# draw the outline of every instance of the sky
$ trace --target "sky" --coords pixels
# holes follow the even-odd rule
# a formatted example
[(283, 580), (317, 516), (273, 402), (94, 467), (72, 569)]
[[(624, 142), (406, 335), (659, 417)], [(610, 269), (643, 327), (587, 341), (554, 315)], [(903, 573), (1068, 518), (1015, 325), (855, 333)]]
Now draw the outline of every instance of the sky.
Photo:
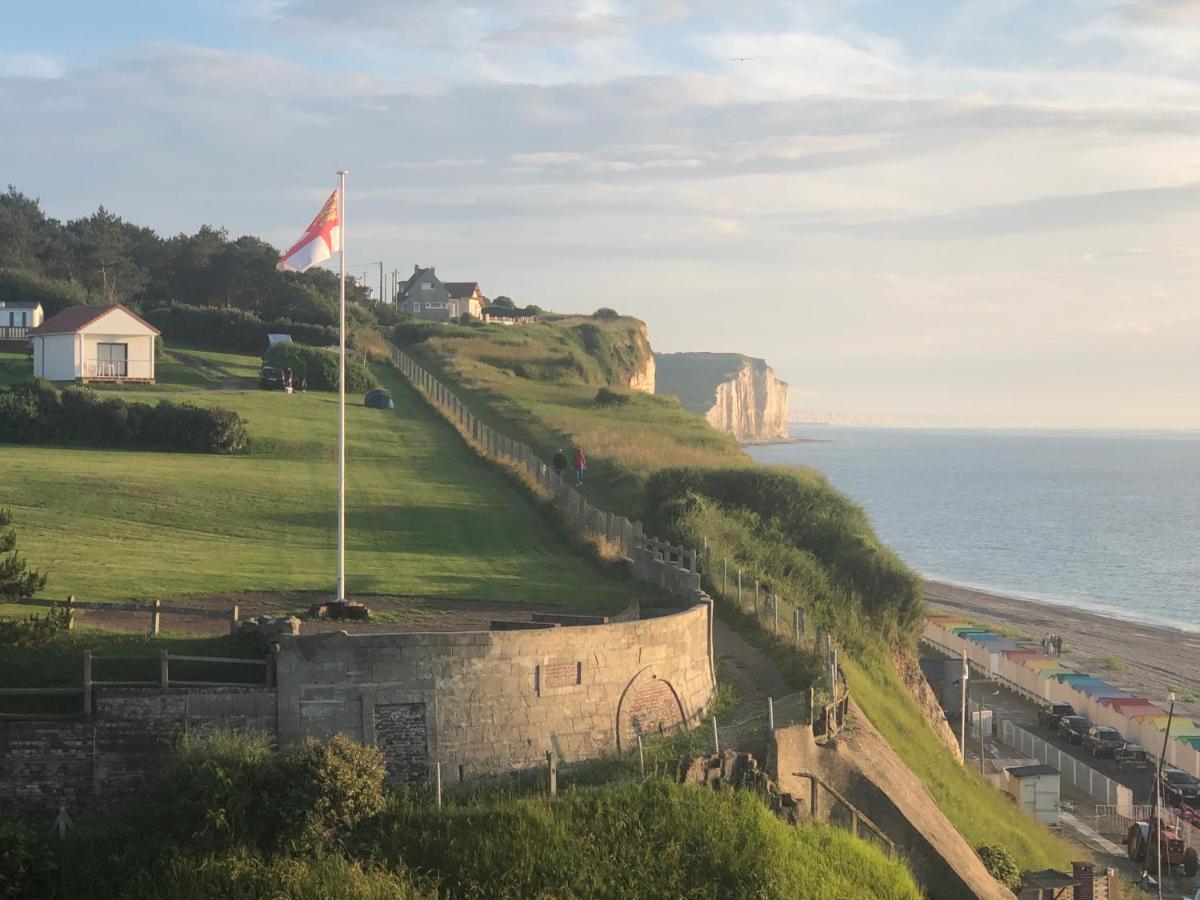
[(935, 425), (1200, 428), (1200, 0), (801, 0), (787, 3), (666, 0), (231, 0), (5, 3), (0, 16), (0, 175), (60, 219), (86, 215), (100, 205), (166, 235), (210, 224), (290, 245), (347, 168), (346, 232), (352, 271), (382, 259), (388, 271), (432, 264), (443, 279), (479, 281), (484, 293), (567, 312), (611, 306), (647, 321), (654, 349), (738, 352), (765, 358), (791, 387), (791, 408), (916, 418)]

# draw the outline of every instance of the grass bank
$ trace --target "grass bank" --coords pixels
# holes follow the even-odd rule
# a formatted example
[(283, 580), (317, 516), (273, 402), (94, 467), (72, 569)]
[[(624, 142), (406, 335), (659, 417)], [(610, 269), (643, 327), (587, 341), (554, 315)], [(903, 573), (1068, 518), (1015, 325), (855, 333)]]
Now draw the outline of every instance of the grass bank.
[[(234, 456), (6, 446), (0, 474), (0, 494), (13, 508), (21, 550), (32, 566), (50, 574), (45, 596), (74, 594), (83, 599), (164, 598), (237, 592), (333, 589), (335, 550), (337, 395), (326, 393), (287, 395), (256, 390), (256, 358), (191, 350), (167, 353), (159, 368), (162, 384), (113, 391), (129, 398), (152, 400), (156, 397), (232, 408), (247, 419), (251, 437), (249, 453)], [(389, 366), (375, 366), (375, 374), (395, 395), (395, 411), (366, 409), (353, 397), (347, 407), (347, 581), (349, 593), (463, 598), (611, 611), (628, 603), (630, 585), (604, 577), (553, 530), (535, 504), (517, 496), (503, 476), (477, 463), (449, 426), (433, 414)]]

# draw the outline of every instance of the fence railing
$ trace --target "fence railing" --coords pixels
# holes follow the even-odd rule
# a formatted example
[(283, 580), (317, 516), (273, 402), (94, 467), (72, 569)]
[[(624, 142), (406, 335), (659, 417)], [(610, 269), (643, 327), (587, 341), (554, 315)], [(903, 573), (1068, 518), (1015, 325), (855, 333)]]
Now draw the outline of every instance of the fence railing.
[(119, 602), (81, 601), (70, 595), (64, 600), (37, 598), (12, 599), (6, 602), (16, 605), (67, 610), (68, 617), (68, 630), (75, 627), (75, 612), (83, 611), (142, 613), (147, 617), (147, 633), (151, 636), (159, 636), (163, 616), (180, 616), (228, 621), (230, 634), (236, 632), (240, 619), (239, 606), (235, 604), (225, 609), (215, 609), (203, 607), (165, 605), (159, 600), (147, 602)]
[(27, 339), (29, 335), (30, 327), (26, 326), (0, 326), (0, 340), (22, 340)]
[[(626, 557), (635, 557), (635, 551), (649, 552), (655, 563), (664, 563), (658, 570), (671, 576), (651, 579), (681, 597), (706, 584), (710, 595), (735, 602), (743, 612), (752, 612), (757, 622), (766, 631), (800, 649), (825, 653), (825, 675), (809, 708), (815, 709), (818, 701), (841, 705), (841, 710), (824, 719), (839, 728), (846, 711), (845, 685), (837, 661), (837, 652), (828, 633), (817, 631), (809, 635), (807, 610), (764, 590), (760, 581), (754, 578), (754, 603), (750, 607), (749, 583), (743, 592), (741, 571), (722, 561), (721, 573), (715, 572), (707, 544), (702, 552), (645, 535), (643, 524), (590, 505), (585, 497), (535, 454), (529, 445), (515, 440), (486, 424), (450, 389), (403, 351), (391, 346), (391, 358), (396, 367), (431, 404), (457, 426), (484, 455), (526, 470), (536, 483), (556, 498), (556, 502), (576, 527), (608, 541)], [(736, 601), (729, 578), (732, 571), (736, 576)]]
[(1110, 804), (1122, 810), (1133, 810), (1133, 795), (1131, 790), (1013, 722), (1005, 719), (1001, 725), (1001, 741), (1008, 746), (1018, 750), (1026, 756), (1036, 759), (1057, 769), (1061, 777), (1076, 787), (1086, 792), (1102, 804)]
[[(821, 798), (823, 792), (829, 796), (835, 805), (831, 809), (828, 819), (833, 824), (843, 824), (856, 836), (864, 836), (875, 840), (890, 852), (894, 853), (896, 849), (894, 842), (864, 813), (834, 788), (814, 774), (807, 772), (795, 772), (792, 776), (808, 780), (810, 785), (810, 814), (815, 821), (822, 807)], [(840, 809), (848, 821), (843, 822), (840, 816), (834, 813)]]
[[(94, 690), (98, 687), (150, 687), (164, 689), (177, 687), (269, 687), (274, 685), (274, 664), (268, 659), (202, 656), (178, 654), (161, 651), (156, 655), (138, 654), (94, 655), (89, 649), (82, 654), (82, 683), (77, 687), (44, 687), (0, 688), (0, 697), (27, 697), (80, 696), (82, 703), (77, 713), (46, 714), (41, 712), (1, 712), (0, 718), (24, 718), (34, 715), (40, 718), (73, 718), (81, 714), (86, 717), (92, 716)], [(171, 662), (203, 665), (207, 667), (246, 666), (261, 668), (261, 680), (248, 681), (213, 678), (201, 679), (171, 677)], [(142, 663), (144, 668), (151, 668), (157, 662), (155, 677), (134, 679), (101, 678), (95, 673), (100, 664), (106, 666), (115, 662)]]

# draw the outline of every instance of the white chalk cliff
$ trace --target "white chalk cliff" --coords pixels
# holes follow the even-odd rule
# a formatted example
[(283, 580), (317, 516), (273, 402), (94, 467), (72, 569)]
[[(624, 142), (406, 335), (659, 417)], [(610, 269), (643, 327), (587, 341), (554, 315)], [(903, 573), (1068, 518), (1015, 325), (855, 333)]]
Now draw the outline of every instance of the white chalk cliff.
[(656, 393), (677, 396), (685, 407), (701, 414), (717, 429), (732, 435), (742, 442), (759, 442), (788, 438), (788, 385), (776, 378), (772, 369), (762, 360), (734, 354), (695, 353), (655, 354), (657, 364)]

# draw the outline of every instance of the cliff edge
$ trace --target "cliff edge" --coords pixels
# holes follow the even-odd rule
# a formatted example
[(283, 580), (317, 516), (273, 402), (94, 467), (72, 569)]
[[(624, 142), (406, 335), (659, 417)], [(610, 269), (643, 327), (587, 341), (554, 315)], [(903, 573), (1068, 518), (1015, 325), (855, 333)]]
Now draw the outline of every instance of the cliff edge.
[(655, 394), (677, 396), (686, 408), (702, 415), (716, 428), (744, 442), (787, 439), (788, 384), (777, 379), (764, 360), (733, 353), (655, 353)]

